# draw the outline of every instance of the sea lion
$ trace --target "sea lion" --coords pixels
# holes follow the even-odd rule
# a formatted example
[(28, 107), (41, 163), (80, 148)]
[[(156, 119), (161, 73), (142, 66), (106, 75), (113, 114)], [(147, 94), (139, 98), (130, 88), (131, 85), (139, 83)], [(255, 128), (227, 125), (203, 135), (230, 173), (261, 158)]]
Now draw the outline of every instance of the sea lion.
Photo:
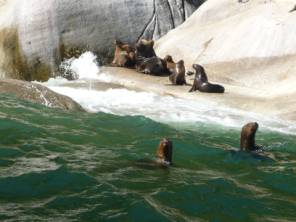
[(156, 75), (165, 75), (169, 74), (168, 70), (167, 70), (165, 65), (165, 61), (158, 57), (157, 57), (153, 47), (154, 46), (154, 42), (153, 40), (149, 40), (141, 39), (136, 45), (136, 70), (143, 73), (147, 74)]
[(250, 122), (242, 127), (240, 142), (240, 150), (243, 151), (255, 151), (261, 148), (261, 146), (256, 145), (255, 142), (255, 136), (259, 126), (257, 122)]
[(176, 65), (176, 64), (173, 60), (172, 56), (168, 55), (162, 60), (164, 60), (166, 68), (170, 73), (173, 73), (174, 69), (175, 71)]
[(291, 13), (293, 12), (296, 11), (296, 5), (288, 12)]
[(171, 84), (178, 85), (183, 85), (188, 83), (186, 83), (185, 74), (185, 69), (184, 62), (185, 61), (181, 60), (176, 64), (175, 70), (174, 68), (173, 73), (169, 76), (169, 80), (173, 83)]
[(112, 65), (120, 67), (132, 67), (135, 65), (136, 61), (135, 51), (134, 48), (129, 45), (124, 43), (119, 40), (115, 40), (114, 43), (115, 45), (115, 49), (114, 58), (112, 62)]
[(214, 93), (224, 93), (225, 91), (224, 87), (220, 85), (216, 84), (213, 84), (208, 82), (208, 78), (204, 69), (201, 65), (195, 64), (194, 63), (193, 67), (195, 70), (195, 76), (193, 85), (189, 92), (192, 92), (198, 90), (201, 92)]
[(152, 57), (156, 56), (156, 54), (153, 47), (154, 47), (154, 40), (150, 40), (142, 39), (136, 43), (136, 53), (137, 57), (151, 58)]
[(172, 164), (173, 145), (172, 143), (169, 139), (165, 138), (160, 141), (160, 142), (156, 152), (157, 162), (163, 165), (167, 166)]

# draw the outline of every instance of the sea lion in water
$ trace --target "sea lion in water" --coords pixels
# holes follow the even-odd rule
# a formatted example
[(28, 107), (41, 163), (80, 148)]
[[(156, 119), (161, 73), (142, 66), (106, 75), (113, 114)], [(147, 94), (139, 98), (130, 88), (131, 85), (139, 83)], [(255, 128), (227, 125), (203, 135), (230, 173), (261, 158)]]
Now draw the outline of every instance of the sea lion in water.
[(169, 139), (165, 138), (161, 140), (156, 152), (157, 162), (163, 165), (167, 166), (172, 164), (173, 145)]
[(261, 148), (261, 146), (256, 145), (255, 142), (255, 136), (259, 126), (257, 122), (252, 122), (243, 126), (242, 128), (240, 142), (240, 150), (243, 151), (255, 151)]
[(169, 80), (173, 83), (171, 84), (178, 85), (183, 85), (188, 83), (186, 83), (185, 74), (185, 69), (184, 62), (185, 61), (181, 60), (176, 64), (175, 70), (174, 68), (173, 73), (169, 76)]
[(135, 51), (129, 44), (126, 44), (122, 42), (119, 40), (114, 40), (115, 48), (114, 58), (112, 62), (112, 66), (113, 65), (121, 67), (132, 67), (134, 66), (136, 62)]
[(214, 93), (224, 93), (225, 91), (224, 87), (220, 85), (216, 84), (213, 84), (208, 82), (208, 78), (204, 69), (201, 65), (195, 64), (194, 63), (193, 67), (195, 70), (195, 76), (193, 85), (189, 92), (192, 92), (198, 90), (201, 92)]
[(158, 57), (157, 57), (153, 47), (154, 46), (154, 42), (153, 40), (149, 40), (141, 39), (136, 45), (136, 70), (143, 73), (147, 74), (156, 75), (160, 75), (169, 74), (168, 70), (166, 68), (165, 61)]

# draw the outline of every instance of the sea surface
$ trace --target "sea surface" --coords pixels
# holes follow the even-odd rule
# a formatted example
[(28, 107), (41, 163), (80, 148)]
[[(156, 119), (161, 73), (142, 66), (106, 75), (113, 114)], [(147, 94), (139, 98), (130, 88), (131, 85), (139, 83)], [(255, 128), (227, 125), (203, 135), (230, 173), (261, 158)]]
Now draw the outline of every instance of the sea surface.
[[(57, 78), (44, 84), (59, 92), (70, 96), (90, 112), (69, 112), (51, 108), (18, 99), (10, 95), (0, 95), (0, 221), (136, 221), (210, 221), (214, 222), (277, 221), (296, 221), (296, 135), (295, 124), (274, 119), (270, 119), (225, 108), (218, 110), (210, 104), (200, 107), (195, 107), (195, 103), (184, 105), (184, 101), (169, 97), (159, 97), (153, 93), (137, 92), (122, 88), (114, 89), (94, 90), (91, 86), (94, 79), (92, 75), (86, 79), (81, 78), (77, 81), (91, 82), (89, 87), (80, 88), (62, 85), (68, 80)], [(238, 151), (241, 126), (249, 120), (259, 122), (260, 127), (256, 137), (257, 143), (264, 146), (264, 152), (250, 154)], [(174, 144), (173, 165), (168, 168), (155, 165), (155, 154), (159, 141), (165, 137), (170, 138)], [(97, 72), (88, 54), (89, 66), (83, 62), (77, 67), (91, 67)], [(175, 105), (169, 107), (170, 113), (162, 105), (172, 101)]]

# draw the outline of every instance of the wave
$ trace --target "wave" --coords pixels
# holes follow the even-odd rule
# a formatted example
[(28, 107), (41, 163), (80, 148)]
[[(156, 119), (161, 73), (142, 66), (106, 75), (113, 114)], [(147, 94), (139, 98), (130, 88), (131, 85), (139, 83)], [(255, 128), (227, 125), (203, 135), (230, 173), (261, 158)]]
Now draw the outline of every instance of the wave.
[[(266, 130), (274, 131), (282, 133), (296, 135), (296, 125), (295, 123), (252, 113), (219, 105), (219, 106), (209, 101), (202, 103), (185, 99), (176, 98), (172, 96), (162, 96), (149, 92), (142, 92), (131, 90), (124, 88), (114, 88), (112, 85), (108, 86), (108, 83), (120, 83), (112, 75), (101, 72), (98, 65), (95, 61), (96, 57), (92, 52), (85, 52), (80, 58), (68, 60), (61, 65), (67, 64), (67, 69), (73, 70), (77, 75), (78, 79), (74, 81), (69, 81), (60, 77), (50, 80), (43, 84), (56, 92), (70, 97), (80, 104), (90, 112), (103, 112), (122, 116), (127, 115), (133, 116), (138, 115), (144, 116), (156, 121), (176, 126), (185, 126), (189, 128), (194, 128), (195, 124), (202, 123), (220, 125), (228, 127), (240, 127), (247, 122), (256, 121), (260, 123), (260, 127)], [(105, 89), (94, 89), (94, 86), (100, 82), (107, 83)], [(77, 83), (84, 83), (84, 84), (77, 87)]]

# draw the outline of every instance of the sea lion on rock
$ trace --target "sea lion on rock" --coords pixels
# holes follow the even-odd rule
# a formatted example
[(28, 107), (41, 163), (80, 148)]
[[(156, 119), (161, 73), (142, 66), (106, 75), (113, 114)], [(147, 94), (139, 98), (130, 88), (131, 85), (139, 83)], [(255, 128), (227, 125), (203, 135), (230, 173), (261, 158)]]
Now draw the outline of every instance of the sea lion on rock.
[(112, 64), (113, 65), (121, 67), (130, 67), (130, 68), (134, 66), (136, 62), (135, 51), (129, 44), (126, 44), (118, 40), (115, 40), (114, 42), (115, 46), (115, 50), (114, 57)]
[(137, 60), (136, 70), (139, 72), (147, 74), (160, 76), (163, 75), (167, 75), (169, 74), (167, 70), (165, 69), (165, 65), (163, 61), (159, 58), (155, 56), (156, 57), (147, 58), (143, 58), (139, 60)]
[(289, 12), (291, 13), (292, 12), (296, 11), (296, 4)]
[(154, 40), (150, 40), (142, 39), (136, 43), (136, 53), (137, 57), (151, 58), (152, 57), (156, 56), (156, 54), (153, 47), (154, 47)]
[(172, 164), (173, 145), (169, 139), (165, 138), (161, 140), (156, 152), (157, 162), (163, 165), (167, 166)]
[(170, 73), (173, 73), (174, 69), (175, 71), (176, 65), (176, 64), (173, 60), (172, 56), (168, 55), (162, 60), (164, 60), (167, 71), (168, 69)]
[(173, 73), (169, 76), (169, 80), (173, 83), (171, 84), (178, 85), (186, 85), (187, 83), (186, 84), (185, 73), (185, 69), (184, 62), (185, 61), (181, 60), (176, 64), (175, 70), (174, 68)]
[(153, 40), (149, 40), (141, 39), (136, 45), (136, 70), (143, 73), (147, 74), (156, 75), (160, 75), (169, 74), (168, 70), (166, 68), (165, 61), (158, 57), (157, 57), (153, 47), (154, 46), (154, 42)]
[(201, 65), (195, 64), (194, 63), (193, 67), (195, 70), (195, 76), (193, 85), (189, 92), (192, 92), (198, 90), (201, 92), (214, 93), (224, 93), (225, 91), (224, 87), (220, 85), (216, 84), (213, 84), (208, 82), (208, 78), (204, 69)]
[(259, 126), (257, 122), (252, 122), (247, 124), (242, 127), (240, 143), (240, 150), (245, 151), (255, 151), (261, 148), (261, 147), (255, 144), (255, 136)]

